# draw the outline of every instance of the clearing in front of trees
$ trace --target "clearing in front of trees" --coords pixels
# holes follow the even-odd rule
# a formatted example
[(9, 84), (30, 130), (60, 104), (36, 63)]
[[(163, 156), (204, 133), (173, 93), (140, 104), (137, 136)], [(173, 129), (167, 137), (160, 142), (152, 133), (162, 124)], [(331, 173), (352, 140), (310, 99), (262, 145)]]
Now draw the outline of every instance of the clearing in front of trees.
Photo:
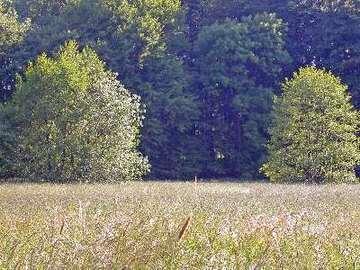
[(298, 269), (360, 269), (360, 235), (356, 233), (360, 225), (360, 187), (356, 185), (284, 185), (256, 183), (181, 183), (135, 182), (110, 185), (65, 185), (5, 184), (0, 186), (0, 269), (24, 268), (37, 269), (45, 268), (56, 269), (97, 269), (101, 268), (118, 269), (229, 269), (292, 269), (295, 264)]

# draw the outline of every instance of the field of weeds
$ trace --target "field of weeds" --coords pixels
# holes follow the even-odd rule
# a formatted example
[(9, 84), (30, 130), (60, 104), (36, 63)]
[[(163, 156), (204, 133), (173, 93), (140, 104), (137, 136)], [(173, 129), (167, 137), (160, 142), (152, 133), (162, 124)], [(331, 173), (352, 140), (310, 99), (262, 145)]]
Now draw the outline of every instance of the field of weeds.
[(255, 183), (178, 183), (138, 182), (113, 185), (50, 185), (10, 184), (0, 185), (0, 269), (194, 269), (360, 269), (360, 185), (334, 185), (322, 186), (300, 185), (278, 185)]

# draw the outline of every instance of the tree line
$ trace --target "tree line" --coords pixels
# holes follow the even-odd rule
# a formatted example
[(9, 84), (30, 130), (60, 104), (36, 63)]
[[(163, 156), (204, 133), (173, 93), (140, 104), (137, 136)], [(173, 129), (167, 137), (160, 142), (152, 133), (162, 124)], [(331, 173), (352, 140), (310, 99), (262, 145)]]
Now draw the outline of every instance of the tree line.
[[(351, 102), (357, 110), (360, 106), (359, 64), (360, 60), (359, 3), (355, 1), (245, 0), (87, 0), (16, 0), (8, 1), (0, 0), (0, 97), (3, 103), (0, 115), (0, 162), (2, 176), (17, 175), (69, 179), (81, 177), (112, 178), (139, 177), (149, 171), (148, 178), (167, 179), (227, 177), (251, 180), (265, 177), (300, 180), (305, 171), (315, 170), (305, 177), (317, 182), (337, 178), (336, 171), (351, 172), (357, 163), (358, 143), (351, 134), (357, 133), (358, 119), (353, 114), (346, 92), (336, 77), (323, 71), (308, 69), (299, 72), (293, 79), (314, 84), (319, 78), (330, 85), (302, 88), (295, 84), (281, 87), (281, 82), (302, 66), (314, 66), (329, 70), (349, 86)], [(336, 108), (337, 116), (321, 119), (339, 127), (328, 131), (326, 124), (321, 131), (323, 138), (311, 155), (306, 147), (306, 156), (297, 155), (304, 149), (294, 147), (294, 153), (299, 159), (295, 160), (279, 155), (279, 151), (291, 143), (306, 145), (302, 134), (294, 131), (313, 126), (315, 122), (304, 120), (303, 126), (287, 126), (293, 139), (287, 142), (276, 125), (285, 129), (285, 119), (300, 121), (297, 116), (276, 107), (294, 107), (289, 102), (300, 99), (295, 92), (309, 96), (316, 93), (313, 105), (318, 103), (316, 98), (333, 98), (339, 102), (316, 105)], [(342, 141), (334, 134), (332, 140), (339, 143), (327, 148), (334, 156), (325, 154), (319, 159), (314, 153), (322, 152), (331, 133), (347, 134)], [(352, 155), (332, 151), (342, 143), (347, 144)], [(333, 169), (331, 160), (342, 159), (347, 164)], [(303, 74), (316, 77), (315, 81), (302, 78)], [(298, 110), (298, 114), (313, 116), (305, 110)], [(283, 97), (285, 101), (274, 101), (275, 96)], [(331, 85), (338, 91), (326, 90)], [(351, 121), (338, 122), (339, 117)], [(271, 113), (275, 104), (275, 115)]]

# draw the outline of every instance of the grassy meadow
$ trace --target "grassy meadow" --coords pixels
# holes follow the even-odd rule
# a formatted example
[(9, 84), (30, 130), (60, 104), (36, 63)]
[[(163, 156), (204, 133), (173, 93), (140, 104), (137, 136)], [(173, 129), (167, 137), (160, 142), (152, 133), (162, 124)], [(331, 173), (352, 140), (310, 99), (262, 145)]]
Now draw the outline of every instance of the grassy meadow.
[(6, 184), (0, 185), (0, 269), (360, 269), (360, 185), (278, 185), (262, 183), (180, 183), (136, 182), (111, 185), (96, 185)]

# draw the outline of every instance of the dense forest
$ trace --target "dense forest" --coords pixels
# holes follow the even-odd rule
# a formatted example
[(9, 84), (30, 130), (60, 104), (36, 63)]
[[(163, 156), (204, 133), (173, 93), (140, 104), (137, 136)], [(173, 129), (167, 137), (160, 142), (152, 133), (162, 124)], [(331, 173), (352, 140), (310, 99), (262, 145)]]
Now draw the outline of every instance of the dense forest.
[[(141, 103), (132, 114), (136, 114), (137, 126), (142, 126), (136, 143), (130, 143), (132, 147), (138, 147), (141, 153), (135, 156), (144, 164), (148, 158), (151, 168), (148, 177), (152, 179), (183, 179), (197, 176), (205, 178), (227, 177), (248, 180), (264, 178), (259, 168), (267, 161), (266, 143), (270, 137), (269, 133), (274, 97), (281, 93), (281, 83), (301, 67), (312, 66), (326, 69), (342, 79), (342, 83), (348, 85), (354, 107), (360, 109), (360, 3), (355, 0), (132, 0), (0, 0), (0, 99), (3, 104), (12, 104), (21, 113), (21, 105), (41, 92), (26, 92), (38, 78), (35, 72), (46, 66), (71, 73), (85, 66), (88, 71), (86, 79), (90, 83), (93, 70), (108, 78), (100, 83), (115, 85), (122, 95), (109, 92), (113, 102)], [(19, 128), (1, 120), (0, 162), (5, 164), (4, 157), (11, 140), (5, 140), (8, 130)], [(98, 110), (107, 109), (98, 100), (103, 100), (93, 93), (85, 96), (88, 103)], [(40, 87), (57, 87), (62, 78), (60, 70), (55, 77), (46, 80)], [(65, 82), (67, 89), (81, 89), (82, 75), (72, 83)], [(67, 66), (66, 57), (77, 59), (77, 65)], [(84, 53), (92, 57), (94, 62), (88, 62), (81, 57)], [(124, 115), (122, 110), (113, 110), (104, 113)], [(15, 89), (22, 89), (27, 98), (17, 95)], [(114, 159), (114, 155), (109, 153), (104, 163)], [(123, 88), (127, 89), (136, 96), (129, 101), (129, 94)], [(63, 121), (71, 121), (71, 114), (65, 114)], [(25, 125), (26, 117), (25, 113), (22, 119), (16, 120)], [(63, 46), (74, 52), (69, 56)], [(113, 135), (113, 140), (127, 140)], [(107, 172), (107, 166), (112, 166), (111, 162), (101, 170)], [(86, 49), (79, 54), (76, 48)], [(47, 57), (57, 57), (54, 61)]]

